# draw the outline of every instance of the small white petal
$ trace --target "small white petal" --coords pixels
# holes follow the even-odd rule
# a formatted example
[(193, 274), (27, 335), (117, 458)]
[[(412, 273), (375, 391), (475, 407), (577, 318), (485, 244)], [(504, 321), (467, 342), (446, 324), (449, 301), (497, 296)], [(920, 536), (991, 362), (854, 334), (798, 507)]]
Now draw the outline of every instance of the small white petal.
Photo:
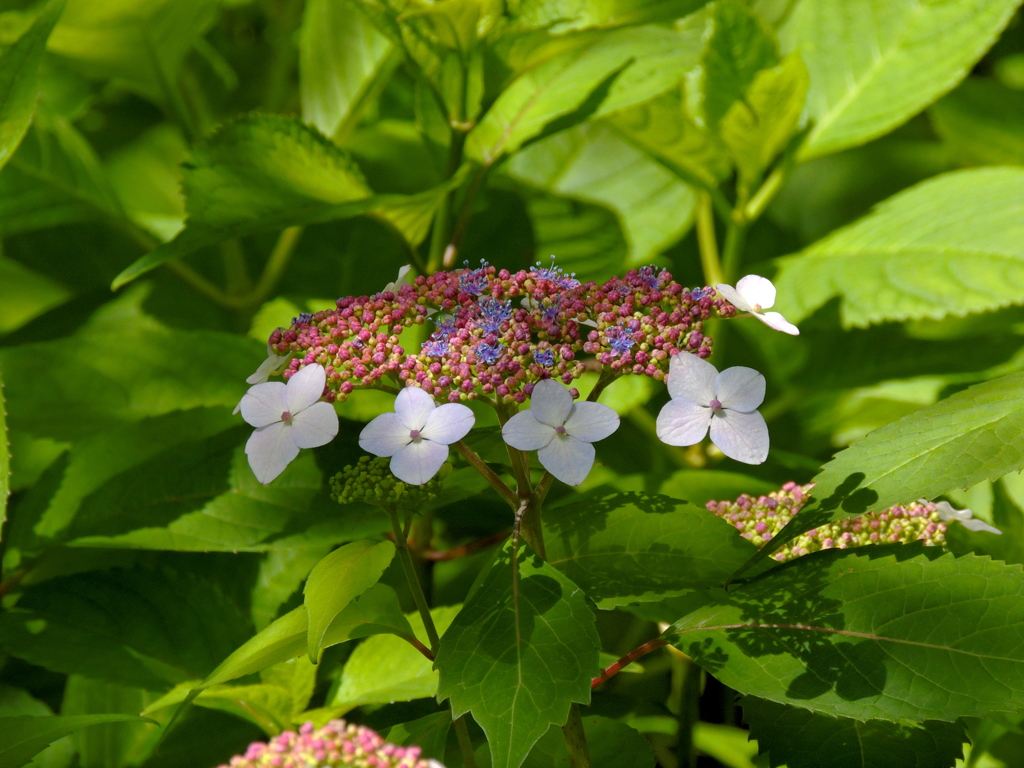
[(753, 307), (749, 305), (736, 289), (727, 284), (716, 284), (715, 289), (739, 311), (744, 312), (752, 311)]
[(591, 319), (585, 319), (587, 320), (578, 321), (580, 325), (588, 326), (597, 329), (599, 326), (597, 322)]
[(257, 370), (246, 379), (246, 383), (255, 384), (266, 382), (273, 371), (281, 365), (281, 364), (288, 356), (281, 356), (268, 352), (268, 356), (260, 365)]
[(589, 442), (584, 442), (568, 435), (554, 437), (549, 443), (538, 450), (538, 458), (543, 467), (560, 481), (572, 486), (580, 485), (586, 478), (593, 465), (596, 451)]
[(611, 408), (600, 403), (585, 401), (581, 401), (574, 404), (569, 416), (564, 424), (566, 433), (580, 440), (591, 443), (606, 438), (616, 431), (620, 423), (619, 415)]
[(533, 311), (540, 305), (529, 296), (525, 296), (520, 303), (521, 307), (525, 309), (529, 312)]
[(299, 448), (290, 435), (291, 428), (281, 421), (268, 426), (256, 429), (247, 441), (245, 449), (250, 466), (259, 482), (265, 484), (276, 478), (299, 453)]
[(562, 426), (570, 414), (573, 404), (573, 399), (567, 388), (559, 382), (551, 379), (545, 379), (536, 384), (531, 395), (531, 411), (537, 421), (552, 427)]
[(332, 404), (320, 401), (296, 414), (293, 418), (291, 426), (292, 439), (299, 448), (312, 448), (324, 445), (332, 440), (338, 434), (339, 424), (337, 413)]
[(359, 444), (362, 449), (377, 456), (387, 457), (393, 455), (411, 442), (410, 430), (396, 413), (388, 412), (376, 417), (364, 427), (359, 436)]
[(712, 420), (712, 412), (710, 408), (698, 404), (687, 398), (676, 398), (665, 404), (659, 413), (656, 424), (656, 434), (661, 441), (674, 446), (686, 446), (693, 445), (701, 441), (707, 433)]
[(744, 413), (722, 409), (715, 415), (711, 423), (710, 430), (711, 440), (726, 456), (748, 464), (761, 464), (767, 458), (769, 447), (769, 433), (764, 419), (759, 412)]
[(321, 398), (326, 382), (326, 373), (324, 367), (318, 364), (311, 364), (301, 369), (288, 380), (286, 394), (288, 410), (294, 415), (309, 407)]
[(954, 509), (948, 501), (940, 501), (935, 503), (935, 509), (938, 513), (942, 521), (950, 521), (955, 520), (960, 521), (972, 518), (972, 510), (968, 509), (960, 510)]
[(531, 410), (518, 413), (508, 420), (502, 429), (502, 435), (505, 442), (509, 445), (520, 450), (537, 450), (546, 445), (556, 436), (555, 428), (537, 421)]
[(396, 292), (402, 285), (410, 284), (411, 280), (406, 278), (406, 275), (411, 271), (411, 265), (405, 265), (400, 268), (396, 280), (385, 285), (381, 292)]
[(736, 289), (747, 305), (759, 311), (773, 306), (776, 298), (776, 290), (771, 281), (766, 278), (756, 275), (747, 275), (737, 282)]
[(421, 433), (423, 438), (444, 445), (448, 445), (462, 439), (471, 429), (475, 421), (475, 416), (470, 408), (464, 405), (453, 403), (447, 403), (436, 408), (429, 414)]
[(404, 482), (415, 485), (422, 485), (431, 479), (438, 471), (449, 455), (449, 447), (424, 439), (409, 442), (391, 458), (390, 469), (396, 477)]
[(398, 394), (395, 404), (395, 412), (399, 417), (408, 430), (422, 430), (431, 414), (437, 407), (432, 397), (423, 390), (417, 387), (407, 387)]
[(989, 524), (982, 520), (974, 518), (965, 519), (960, 521), (963, 526), (973, 531), (983, 531), (1001, 535), (1002, 531)]
[(716, 367), (694, 354), (681, 351), (673, 356), (670, 362), (670, 369), (667, 381), (668, 390), (672, 398), (687, 398), (699, 404), (706, 405), (715, 397), (715, 383), (718, 373)]
[(743, 412), (753, 411), (761, 405), (765, 396), (766, 384), (764, 376), (755, 370), (747, 367), (736, 366), (726, 369), (717, 376), (715, 389), (719, 400), (726, 409)]
[(288, 409), (288, 403), (286, 393), (286, 385), (281, 382), (268, 382), (255, 385), (248, 390), (240, 402), (240, 409), (244, 420), (252, 426), (259, 428), (281, 421), (282, 413)]
[(767, 312), (765, 313), (756, 313), (754, 316), (773, 329), (779, 331), (792, 335), (799, 335), (799, 330), (796, 326), (789, 322), (779, 312)]

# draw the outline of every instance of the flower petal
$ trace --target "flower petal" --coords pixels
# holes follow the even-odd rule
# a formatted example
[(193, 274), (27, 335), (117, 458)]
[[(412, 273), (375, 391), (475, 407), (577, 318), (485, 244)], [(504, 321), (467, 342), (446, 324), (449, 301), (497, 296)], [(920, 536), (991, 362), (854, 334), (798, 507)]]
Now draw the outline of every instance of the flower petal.
[(596, 449), (588, 442), (584, 442), (568, 435), (556, 437), (538, 451), (538, 460), (553, 476), (567, 485), (576, 486), (583, 482), (594, 464)]
[(756, 410), (764, 400), (766, 387), (765, 379), (762, 374), (750, 367), (730, 367), (718, 374), (715, 388), (717, 397), (725, 409), (743, 412), (748, 412)]
[(549, 425), (539, 422), (535, 417), (532, 410), (517, 413), (502, 427), (502, 437), (507, 444), (520, 450), (537, 450), (548, 444), (556, 434), (555, 429)]
[(280, 356), (268, 351), (268, 356), (260, 365), (257, 370), (246, 379), (246, 383), (255, 384), (266, 382), (273, 371), (280, 366), (287, 356)]
[(659, 413), (656, 424), (656, 434), (661, 441), (669, 445), (678, 446), (694, 445), (702, 440), (707, 433), (712, 420), (712, 412), (710, 408), (698, 404), (687, 398), (676, 398), (665, 404)]
[(711, 364), (694, 354), (686, 352), (680, 352), (672, 357), (667, 382), (668, 390), (672, 398), (687, 398), (701, 405), (708, 405), (715, 396), (715, 381), (718, 374), (717, 369)]
[(736, 289), (747, 305), (757, 311), (769, 308), (774, 305), (776, 297), (776, 290), (771, 281), (766, 278), (756, 275), (747, 275), (739, 280), (736, 285)]
[(339, 423), (337, 412), (332, 404), (324, 402), (317, 402), (294, 416), (291, 426), (292, 439), (299, 448), (314, 448), (330, 442), (338, 433)]
[(573, 404), (573, 399), (567, 388), (559, 382), (551, 379), (545, 379), (535, 385), (531, 395), (531, 411), (537, 421), (552, 427), (562, 426), (570, 414)]
[(711, 440), (726, 456), (748, 464), (761, 464), (767, 458), (769, 447), (769, 433), (764, 419), (758, 411), (748, 413), (726, 410), (721, 410), (712, 419), (710, 430)]
[(969, 518), (960, 521), (962, 525), (972, 531), (983, 531), (1001, 535), (1002, 531), (995, 527), (980, 519), (974, 518)]
[(585, 401), (575, 403), (565, 423), (566, 433), (580, 440), (591, 443), (606, 438), (616, 431), (620, 423), (619, 415), (611, 408), (600, 403)]
[(789, 322), (779, 312), (767, 312), (765, 313), (756, 313), (754, 316), (773, 329), (779, 331), (792, 335), (799, 335), (799, 330), (796, 326)]
[(422, 485), (431, 479), (438, 471), (449, 455), (448, 447), (426, 439), (420, 439), (409, 443), (391, 457), (390, 469), (396, 477), (404, 482), (415, 485)]
[(359, 444), (362, 449), (375, 455), (385, 457), (392, 456), (411, 442), (410, 430), (396, 413), (388, 412), (378, 416), (365, 426), (359, 436)]
[(290, 433), (292, 427), (280, 422), (256, 429), (247, 441), (245, 449), (250, 466), (259, 482), (265, 484), (276, 478), (299, 453), (299, 449)]
[(294, 415), (309, 407), (321, 398), (326, 382), (326, 373), (324, 367), (318, 364), (311, 364), (303, 368), (291, 376), (287, 383), (286, 397), (289, 411)]
[(399, 417), (408, 430), (422, 430), (426, 424), (430, 415), (437, 407), (432, 397), (422, 389), (413, 386), (404, 388), (395, 399), (395, 412)]
[(453, 403), (448, 403), (435, 408), (428, 416), (425, 424), (421, 431), (422, 438), (444, 445), (448, 445), (462, 439), (471, 429), (475, 421), (475, 416), (471, 409), (464, 405)]
[(244, 420), (252, 426), (258, 428), (281, 421), (282, 413), (288, 409), (285, 384), (281, 382), (268, 382), (255, 385), (249, 389), (243, 397), (239, 405)]
[(727, 284), (716, 284), (715, 288), (725, 299), (735, 306), (737, 310), (742, 312), (751, 311), (752, 307), (746, 301), (735, 288)]
[(412, 268), (411, 265), (404, 265), (399, 270), (396, 280), (385, 285), (381, 292), (397, 292), (398, 289), (404, 285), (410, 284), (412, 278), (406, 279), (406, 276)]

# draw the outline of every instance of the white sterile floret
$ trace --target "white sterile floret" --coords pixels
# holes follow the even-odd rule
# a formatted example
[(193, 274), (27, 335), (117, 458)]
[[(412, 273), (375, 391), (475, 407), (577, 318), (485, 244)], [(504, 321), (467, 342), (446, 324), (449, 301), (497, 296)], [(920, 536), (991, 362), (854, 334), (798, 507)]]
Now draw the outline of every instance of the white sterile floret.
[(390, 469), (397, 478), (412, 485), (424, 485), (436, 474), (449, 456), (449, 445), (462, 439), (471, 429), (475, 420), (473, 412), (465, 405), (449, 403), (438, 406), (427, 392), (417, 387), (407, 387), (396, 396), (395, 411), (377, 416), (360, 433), (359, 446), (368, 452), (381, 457), (391, 457)]
[(942, 520), (948, 522), (953, 521), (957, 521), (970, 530), (975, 531), (983, 531), (1001, 535), (1002, 531), (982, 520), (973, 518), (973, 514), (971, 509), (956, 510), (946, 501), (935, 502), (935, 508)]
[(251, 467), (258, 480), (265, 485), (277, 477), (298, 454), (300, 449), (317, 447), (325, 444), (336, 436), (339, 426), (338, 416), (332, 404), (320, 401), (326, 382), (326, 372), (320, 364), (312, 364), (293, 374), (287, 383), (271, 382), (255, 384), (242, 398), (240, 408), (244, 421), (257, 428), (247, 442), (245, 450)]
[(267, 349), (268, 356), (260, 365), (257, 370), (246, 379), (246, 383), (253, 385), (262, 383), (267, 381), (271, 375), (279, 371), (283, 365), (291, 356), (290, 352), (284, 355), (279, 355), (273, 352), (268, 342)]
[(773, 329), (792, 335), (799, 335), (798, 327), (788, 322), (779, 312), (764, 312), (763, 310), (774, 306), (777, 291), (769, 279), (755, 275), (747, 275), (738, 281), (735, 288), (726, 284), (719, 284), (715, 286), (718, 292), (739, 310), (751, 313), (755, 317)]
[(669, 445), (688, 446), (700, 442), (709, 431), (712, 442), (728, 457), (749, 464), (761, 464), (768, 456), (769, 438), (766, 422), (757, 409), (765, 397), (765, 379), (758, 371), (744, 367), (731, 367), (719, 373), (713, 365), (691, 353), (681, 352), (672, 357), (667, 383), (672, 400), (663, 407), (657, 419), (656, 429), (658, 438)]
[(411, 265), (404, 265), (399, 270), (396, 280), (385, 285), (381, 292), (396, 292), (403, 286), (411, 283), (411, 277), (407, 277), (412, 269)]
[(619, 416), (614, 410), (602, 404), (586, 401), (574, 402), (567, 388), (557, 381), (546, 379), (537, 383), (532, 392), (530, 410), (518, 413), (506, 422), (502, 430), (504, 441), (515, 448), (528, 451), (537, 450), (540, 463), (557, 479), (569, 485), (576, 486), (582, 483), (594, 464), (595, 450), (591, 443), (606, 438), (619, 427)]

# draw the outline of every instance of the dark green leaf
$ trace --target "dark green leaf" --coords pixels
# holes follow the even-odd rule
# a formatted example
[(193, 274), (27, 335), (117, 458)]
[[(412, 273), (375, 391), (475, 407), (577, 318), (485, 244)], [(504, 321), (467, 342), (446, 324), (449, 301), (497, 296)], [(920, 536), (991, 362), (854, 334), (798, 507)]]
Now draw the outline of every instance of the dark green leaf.
[(16, 330), (39, 315), (67, 301), (71, 294), (65, 287), (11, 259), (0, 257), (0, 282), (4, 287), (3, 301), (0, 305), (0, 335)]
[(779, 297), (777, 307), (791, 322), (798, 322), (834, 296), (842, 298), (842, 322), (847, 326), (864, 326), (882, 321), (933, 318), (992, 310), (1024, 301), (1024, 195), (1024, 168), (985, 168), (945, 174), (891, 198), (860, 221), (825, 238), (802, 253), (782, 259), (776, 283)]
[[(78, 732), (73, 739), (77, 749), (80, 768), (118, 768), (143, 762), (154, 750), (161, 735), (160, 728), (152, 728), (150, 723), (142, 722), (135, 724), (111, 724), (101, 725)], [(136, 714), (143, 712), (148, 704), (156, 698), (154, 694), (138, 688), (129, 688), (104, 681), (91, 679), (76, 674), (67, 678), (61, 711), (63, 715)]]
[[(33, 697), (25, 690), (4, 685), (0, 687), (0, 718), (18, 716), (53, 716), (53, 711), (45, 703)], [(34, 760), (27, 764), (27, 768), (69, 768), (74, 758), (76, 750), (71, 737), (64, 737), (51, 744), (36, 755)]]
[(953, 91), (930, 108), (929, 114), (936, 131), (960, 161), (972, 164), (1024, 165), (1024, 93), (1004, 86), (994, 80), (971, 76)]
[(356, 598), (376, 583), (395, 555), (395, 545), (389, 541), (360, 540), (344, 545), (328, 555), (313, 568), (304, 588), (304, 604), (308, 620), (307, 653), (312, 664), (317, 663), (327, 630), (337, 616)]
[(8, 436), (6, 417), (6, 401), (4, 395), (4, 388), (2, 370), (0, 370), (0, 532), (7, 518), (7, 511), (8, 499), (10, 495), (11, 465), (10, 444)]
[(124, 715), (105, 714), (61, 717), (28, 716), (0, 717), (0, 768), (21, 768), (35, 756), (53, 742), (80, 729), (106, 723), (129, 722), (153, 722), (134, 715)]
[(864, 720), (899, 722), (980, 717), (994, 711), (1017, 711), (1024, 703), (1024, 570), (970, 554), (958, 558), (937, 548), (901, 545), (818, 552), (796, 559), (744, 584), (711, 593), (714, 599), (683, 617), (670, 629), (674, 644), (725, 684), (743, 693), (829, 715)]
[(535, 742), (553, 725), (563, 725), (573, 702), (587, 703), (590, 698), (590, 682), (597, 669), (599, 645), (594, 616), (580, 589), (522, 545), (514, 566), (511, 543), (500, 554), (497, 562), (442, 638), (436, 664), (440, 672), (438, 699), (450, 699), (455, 718), (469, 711), (487, 734), (493, 768), (519, 768)]
[[(591, 764), (603, 768), (655, 768), (655, 756), (648, 742), (637, 731), (625, 724), (605, 717), (592, 716), (582, 718)], [(523, 764), (523, 768), (570, 768), (573, 764), (566, 750), (565, 739), (560, 727), (555, 725), (538, 741)]]
[(404, 746), (420, 746), (424, 758), (431, 758), (441, 761), (445, 756), (445, 748), (449, 732), (452, 725), (451, 714), (447, 711), (444, 711), (425, 716), (411, 722), (401, 723), (390, 728), (385, 735), (386, 741)]
[(633, 602), (655, 601), (693, 589), (721, 585), (732, 572), (755, 552), (754, 546), (742, 538), (730, 524), (710, 512), (683, 501), (647, 493), (610, 493), (546, 511), (545, 520), (545, 538), (549, 563), (559, 569), (601, 607), (606, 609)]
[(29, 28), (0, 55), (0, 170), (5, 165), (21, 141), (31, 121), (37, 100), (38, 69), (46, 48), (46, 42), (64, 7), (64, 0), (49, 0)]
[(787, 706), (747, 696), (742, 702), (745, 722), (749, 725), (751, 738), (758, 740), (762, 754), (769, 753), (771, 766), (786, 766), (790, 768), (870, 768), (881, 765), (898, 765), (910, 768), (951, 768), (962, 755), (965, 738), (963, 724), (928, 721), (919, 726), (875, 720), (862, 721), (832, 717), (793, 706)]

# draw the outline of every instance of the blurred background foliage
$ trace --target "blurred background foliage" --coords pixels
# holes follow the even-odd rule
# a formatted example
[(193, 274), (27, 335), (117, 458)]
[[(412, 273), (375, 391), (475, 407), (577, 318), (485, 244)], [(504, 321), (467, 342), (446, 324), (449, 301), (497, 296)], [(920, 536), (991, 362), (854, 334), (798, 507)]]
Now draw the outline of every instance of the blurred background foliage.
[[(625, 422), (583, 490), (606, 483), (704, 502), (807, 481), (834, 452), (882, 425), (979, 381), (1021, 369), (1024, 326), (1024, 23), (1015, 2), (848, 0), (441, 0), (0, 0), (0, 373), (3, 377), (11, 493), (3, 536), (0, 715), (138, 713), (180, 683), (201, 679), (246, 638), (301, 602), (301, 585), (314, 564), (337, 544), (381, 532), (388, 524), (363, 508), (340, 509), (328, 499), (324, 478), (357, 458), (357, 431), (387, 403), (361, 394), (344, 405), (341, 439), (300, 459), (270, 488), (255, 483), (241, 453), (247, 431), (231, 413), (274, 328), (341, 296), (376, 292), (408, 262), (422, 271), (482, 260), (513, 271), (555, 254), (558, 265), (594, 281), (654, 262), (691, 287), (758, 272), (778, 280), (779, 308), (802, 327), (795, 340), (748, 321), (715, 329), (717, 366), (741, 364), (766, 372), (773, 449), (766, 465), (748, 468), (706, 449), (670, 450), (653, 439), (653, 419), (667, 395), (649, 380), (624, 380), (606, 394)], [(331, 647), (319, 668), (300, 661), (265, 672), (249, 693), (199, 699), (164, 740), (148, 725), (98, 725), (58, 741), (33, 763), (47, 767), (213, 766), (265, 735), (309, 717), (344, 713), (380, 729), (436, 717), (434, 672), (396, 638)], [(591, 713), (630, 724), (647, 737), (661, 765), (672, 766), (681, 692), (671, 653), (661, 652), (596, 695)], [(1007, 531), (1000, 539), (958, 530), (951, 546), (1024, 563), (1024, 483), (1012, 476), (953, 496)], [(506, 530), (511, 522), (498, 502), (466, 501), (481, 484), (456, 472), (423, 550), (442, 551)], [(733, 694), (708, 677), (693, 741), (702, 765), (754, 765)], [(924, 181), (908, 202), (890, 204), (891, 233), (919, 213), (942, 232), (915, 262), (892, 241), (849, 226), (879, 203)], [(974, 766), (1018, 766), (1024, 738), (1019, 716), (969, 723)], [(493, 549), (464, 558), (425, 560), (436, 606), (458, 605)], [(603, 649), (614, 658), (651, 636), (652, 624), (622, 609), (600, 614)], [(708, 238), (723, 245), (722, 274), (708, 274)], [(836, 252), (876, 258), (843, 266), (820, 256)], [(384, 580), (406, 598), (401, 580), (389, 570)]]

